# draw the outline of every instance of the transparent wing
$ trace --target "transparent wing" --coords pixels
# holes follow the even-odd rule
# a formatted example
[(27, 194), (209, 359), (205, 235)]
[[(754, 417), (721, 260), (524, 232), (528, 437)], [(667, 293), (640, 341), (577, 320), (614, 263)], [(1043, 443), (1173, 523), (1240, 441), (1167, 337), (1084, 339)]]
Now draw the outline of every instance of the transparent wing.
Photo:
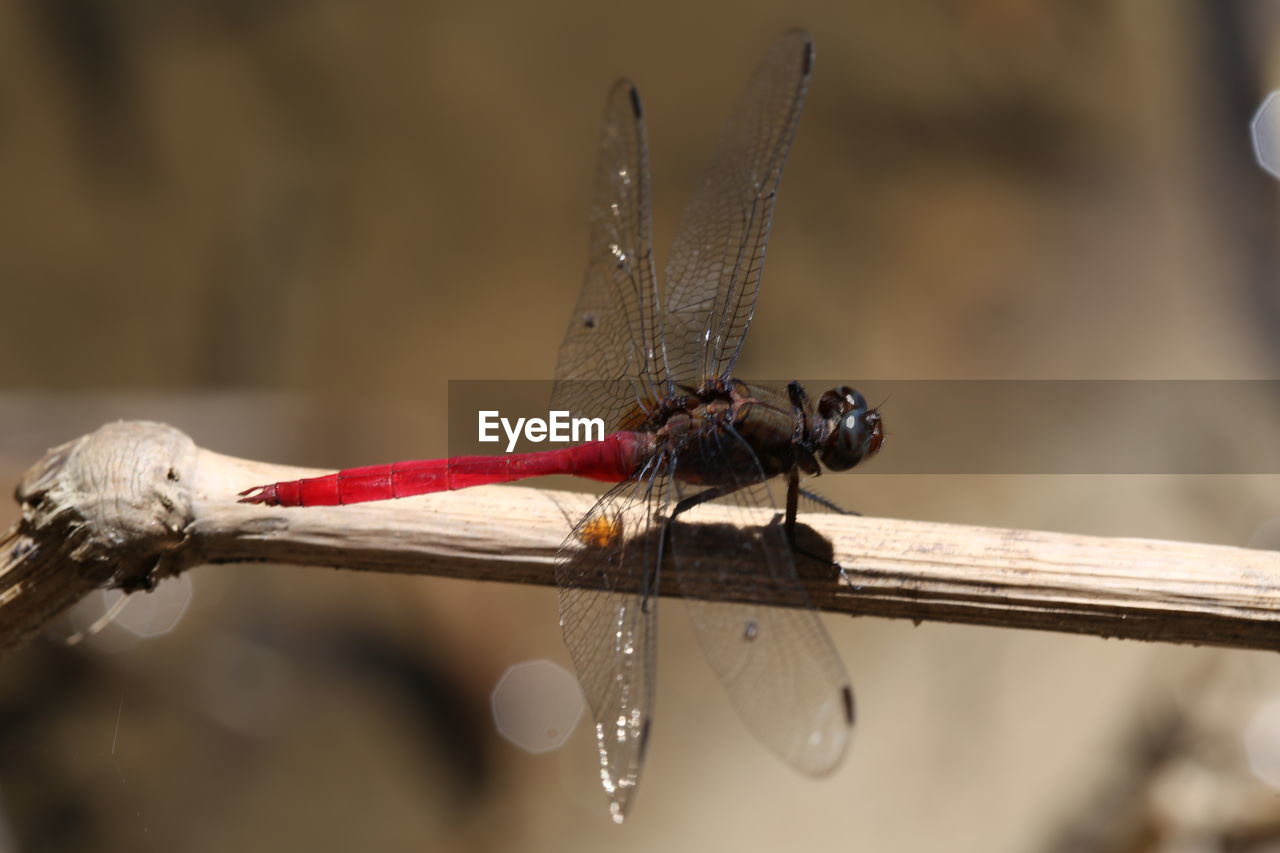
[(595, 721), (601, 778), (615, 821), (621, 821), (627, 813), (641, 772), (652, 714), (656, 667), (657, 584), (662, 526), (668, 507), (670, 481), (664, 460), (656, 459), (634, 478), (611, 489), (576, 526), (558, 553), (556, 576), (560, 592), (560, 620), (564, 637)]
[[(757, 464), (753, 473), (742, 460), (754, 456), (736, 432), (727, 431), (702, 438), (702, 454), (721, 457), (738, 472), (740, 487), (727, 496), (682, 513), (673, 524), (670, 537), (676, 582), (687, 604), (701, 647), (743, 720), (758, 739), (796, 769), (813, 776), (829, 773), (839, 765), (849, 744), (854, 717), (852, 688), (839, 656), (797, 576), (795, 565), (771, 496)], [(707, 506), (727, 508), (731, 519), (728, 539), (716, 531), (724, 526), (697, 523)], [(779, 606), (714, 601), (729, 586), (748, 600), (777, 602)], [(717, 544), (722, 540), (732, 544), (731, 559), (726, 559), (726, 548)]]
[(621, 79), (611, 88), (607, 100), (590, 213), (588, 265), (581, 293), (559, 353), (551, 409), (569, 411), (578, 416), (605, 418), (607, 431), (616, 430), (624, 414), (663, 395), (655, 393), (661, 359), (658, 314), (658, 295), (652, 254), (650, 185), (647, 148), (641, 103), (633, 84)]
[(753, 75), (723, 129), (710, 166), (683, 215), (666, 268), (665, 340), (667, 392), (674, 393), (676, 383), (697, 386), (704, 378), (729, 377), (755, 308), (775, 199), (784, 164), (795, 135), (811, 73), (814, 50), (809, 34), (795, 29), (776, 39)]

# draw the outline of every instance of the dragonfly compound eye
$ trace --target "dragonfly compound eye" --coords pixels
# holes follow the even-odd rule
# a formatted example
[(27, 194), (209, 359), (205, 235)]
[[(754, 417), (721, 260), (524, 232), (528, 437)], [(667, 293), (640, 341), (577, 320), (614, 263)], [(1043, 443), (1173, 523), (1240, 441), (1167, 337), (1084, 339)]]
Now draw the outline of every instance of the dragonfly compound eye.
[(865, 398), (857, 391), (845, 385), (824, 393), (818, 404), (819, 414), (826, 422), (818, 454), (826, 468), (835, 471), (847, 470), (877, 452), (883, 440), (883, 428), (880, 414), (874, 410), (869, 410)]

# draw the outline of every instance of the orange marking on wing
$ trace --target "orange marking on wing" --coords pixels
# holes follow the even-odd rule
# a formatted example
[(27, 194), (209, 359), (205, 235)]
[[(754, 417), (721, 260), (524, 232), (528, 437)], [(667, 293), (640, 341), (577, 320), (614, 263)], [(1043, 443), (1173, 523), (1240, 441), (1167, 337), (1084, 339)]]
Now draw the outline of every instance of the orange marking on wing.
[(623, 526), (620, 519), (612, 519), (601, 516), (596, 516), (585, 523), (580, 530), (578, 536), (581, 542), (588, 547), (606, 547), (614, 543), (622, 534)]

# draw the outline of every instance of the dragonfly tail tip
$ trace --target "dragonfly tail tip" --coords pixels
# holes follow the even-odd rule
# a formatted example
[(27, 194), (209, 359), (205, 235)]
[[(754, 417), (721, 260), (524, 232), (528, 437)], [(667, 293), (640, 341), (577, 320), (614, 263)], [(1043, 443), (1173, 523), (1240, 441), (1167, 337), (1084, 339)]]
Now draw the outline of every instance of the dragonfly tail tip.
[(274, 485), (269, 485), (265, 486), (257, 486), (249, 488), (238, 493), (239, 503), (255, 504), (278, 505), (278, 500), (275, 493)]

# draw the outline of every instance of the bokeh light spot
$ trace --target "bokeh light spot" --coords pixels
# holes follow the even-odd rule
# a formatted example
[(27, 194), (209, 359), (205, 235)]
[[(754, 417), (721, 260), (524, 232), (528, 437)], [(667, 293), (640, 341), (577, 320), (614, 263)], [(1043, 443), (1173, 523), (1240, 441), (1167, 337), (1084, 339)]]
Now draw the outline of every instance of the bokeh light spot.
[(536, 754), (558, 749), (568, 740), (580, 721), (584, 708), (581, 690), (575, 676), (551, 660), (539, 659), (512, 665), (500, 678), (491, 695), (491, 707), (496, 728), (502, 736), (521, 749)]
[(1274, 788), (1280, 789), (1280, 699), (1272, 699), (1259, 706), (1247, 723), (1243, 737), (1244, 745), (1249, 765), (1254, 775)]
[[(182, 575), (160, 581), (152, 592), (134, 593), (116, 616), (113, 625), (140, 638), (154, 638), (168, 633), (176, 627), (186, 612), (192, 597), (193, 589), (189, 576)], [(105, 610), (110, 610), (123, 594), (118, 589), (101, 590)]]
[(1259, 165), (1275, 177), (1280, 178), (1280, 91), (1273, 91), (1264, 100), (1251, 121), (1251, 136), (1256, 158)]

